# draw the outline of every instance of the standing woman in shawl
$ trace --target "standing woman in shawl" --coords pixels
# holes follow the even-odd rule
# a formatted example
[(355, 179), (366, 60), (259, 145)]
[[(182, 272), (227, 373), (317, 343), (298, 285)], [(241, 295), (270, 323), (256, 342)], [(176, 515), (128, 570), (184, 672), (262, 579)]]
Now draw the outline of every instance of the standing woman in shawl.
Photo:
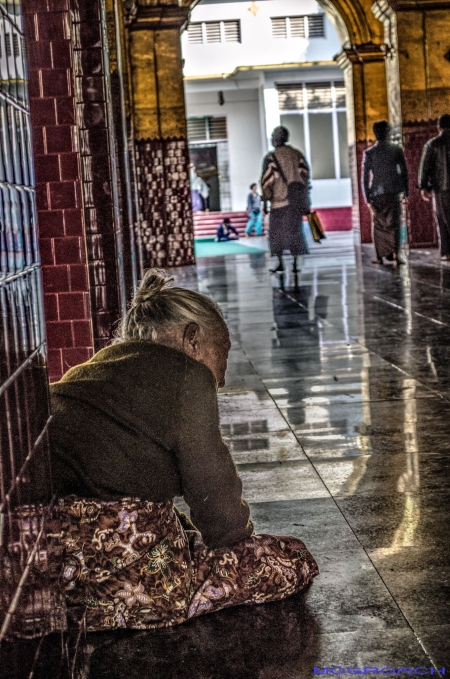
[(269, 234), (269, 239), (271, 254), (277, 256), (279, 261), (277, 268), (270, 270), (275, 273), (284, 271), (282, 256), (284, 250), (289, 250), (294, 257), (293, 272), (297, 272), (297, 256), (309, 253), (302, 234), (301, 227), (302, 216), (310, 213), (309, 188), (309, 168), (305, 158), (301, 152), (287, 144), (289, 137), (289, 131), (281, 126), (274, 129), (272, 136), (273, 151), (268, 153), (264, 159), (261, 183), (265, 211), (267, 214), (267, 201), (271, 202)]

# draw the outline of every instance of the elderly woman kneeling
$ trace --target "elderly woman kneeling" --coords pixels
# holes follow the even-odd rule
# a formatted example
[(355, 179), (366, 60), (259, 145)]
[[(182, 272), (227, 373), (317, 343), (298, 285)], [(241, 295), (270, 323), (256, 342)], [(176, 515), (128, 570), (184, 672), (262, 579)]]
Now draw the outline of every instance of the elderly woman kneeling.
[[(229, 452), (220, 435), (216, 387), (223, 386), (230, 344), (228, 329), (216, 304), (204, 295), (182, 288), (168, 286), (171, 280), (160, 270), (147, 271), (128, 313), (122, 321), (116, 342), (98, 352), (90, 361), (69, 370), (61, 381), (50, 386), (54, 416), (50, 431), (54, 474), (57, 486), (64, 553), (63, 580), (67, 602), (73, 613), (85, 618), (88, 629), (136, 628), (140, 629), (174, 625), (201, 614), (236, 605), (279, 600), (303, 589), (318, 572), (317, 564), (300, 539), (254, 534), (247, 504), (241, 499), (242, 485)], [(190, 508), (191, 521), (172, 504), (175, 496), (183, 496)]]

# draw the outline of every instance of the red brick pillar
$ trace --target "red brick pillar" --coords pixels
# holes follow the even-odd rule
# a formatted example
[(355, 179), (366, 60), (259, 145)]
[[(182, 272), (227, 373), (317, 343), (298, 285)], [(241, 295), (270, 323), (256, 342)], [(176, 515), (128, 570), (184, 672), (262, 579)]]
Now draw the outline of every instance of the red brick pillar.
[(86, 259), (79, 161), (77, 150), (75, 123), (75, 106), (72, 83), (72, 55), (70, 32), (69, 0), (23, 0), (29, 68), (29, 90), (35, 159), (39, 239), (42, 264), (50, 380), (56, 380), (70, 367), (88, 359), (94, 353), (89, 302), (88, 268)]

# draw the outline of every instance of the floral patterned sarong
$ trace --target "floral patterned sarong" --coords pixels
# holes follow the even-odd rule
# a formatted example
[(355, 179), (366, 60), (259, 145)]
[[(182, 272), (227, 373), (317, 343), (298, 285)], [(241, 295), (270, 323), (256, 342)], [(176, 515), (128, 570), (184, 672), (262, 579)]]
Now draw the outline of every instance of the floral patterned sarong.
[(80, 620), (84, 617), (88, 631), (122, 628), (145, 629), (170, 626), (184, 622), (190, 618), (236, 605), (259, 603), (281, 599), (301, 590), (318, 574), (317, 564), (302, 542), (296, 538), (265, 535), (255, 535), (236, 544), (230, 549), (208, 550), (197, 531), (184, 529), (172, 502), (154, 503), (130, 499), (109, 502), (72, 498), (61, 499), (58, 512), (61, 524), (61, 537), (65, 550), (62, 578), (68, 607)]

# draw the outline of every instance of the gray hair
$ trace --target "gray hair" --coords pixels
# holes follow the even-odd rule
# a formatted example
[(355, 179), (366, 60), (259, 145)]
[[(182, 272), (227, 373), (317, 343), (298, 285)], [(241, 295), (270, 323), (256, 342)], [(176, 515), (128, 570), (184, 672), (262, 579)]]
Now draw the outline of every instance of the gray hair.
[(125, 317), (121, 319), (120, 323), (115, 335), (114, 344), (129, 340), (139, 340), (157, 342), (172, 330), (181, 325), (196, 322), (202, 330), (216, 330), (224, 321), (222, 313), (216, 303), (205, 295), (185, 288), (168, 286), (174, 279), (165, 270), (153, 268), (146, 271)]

